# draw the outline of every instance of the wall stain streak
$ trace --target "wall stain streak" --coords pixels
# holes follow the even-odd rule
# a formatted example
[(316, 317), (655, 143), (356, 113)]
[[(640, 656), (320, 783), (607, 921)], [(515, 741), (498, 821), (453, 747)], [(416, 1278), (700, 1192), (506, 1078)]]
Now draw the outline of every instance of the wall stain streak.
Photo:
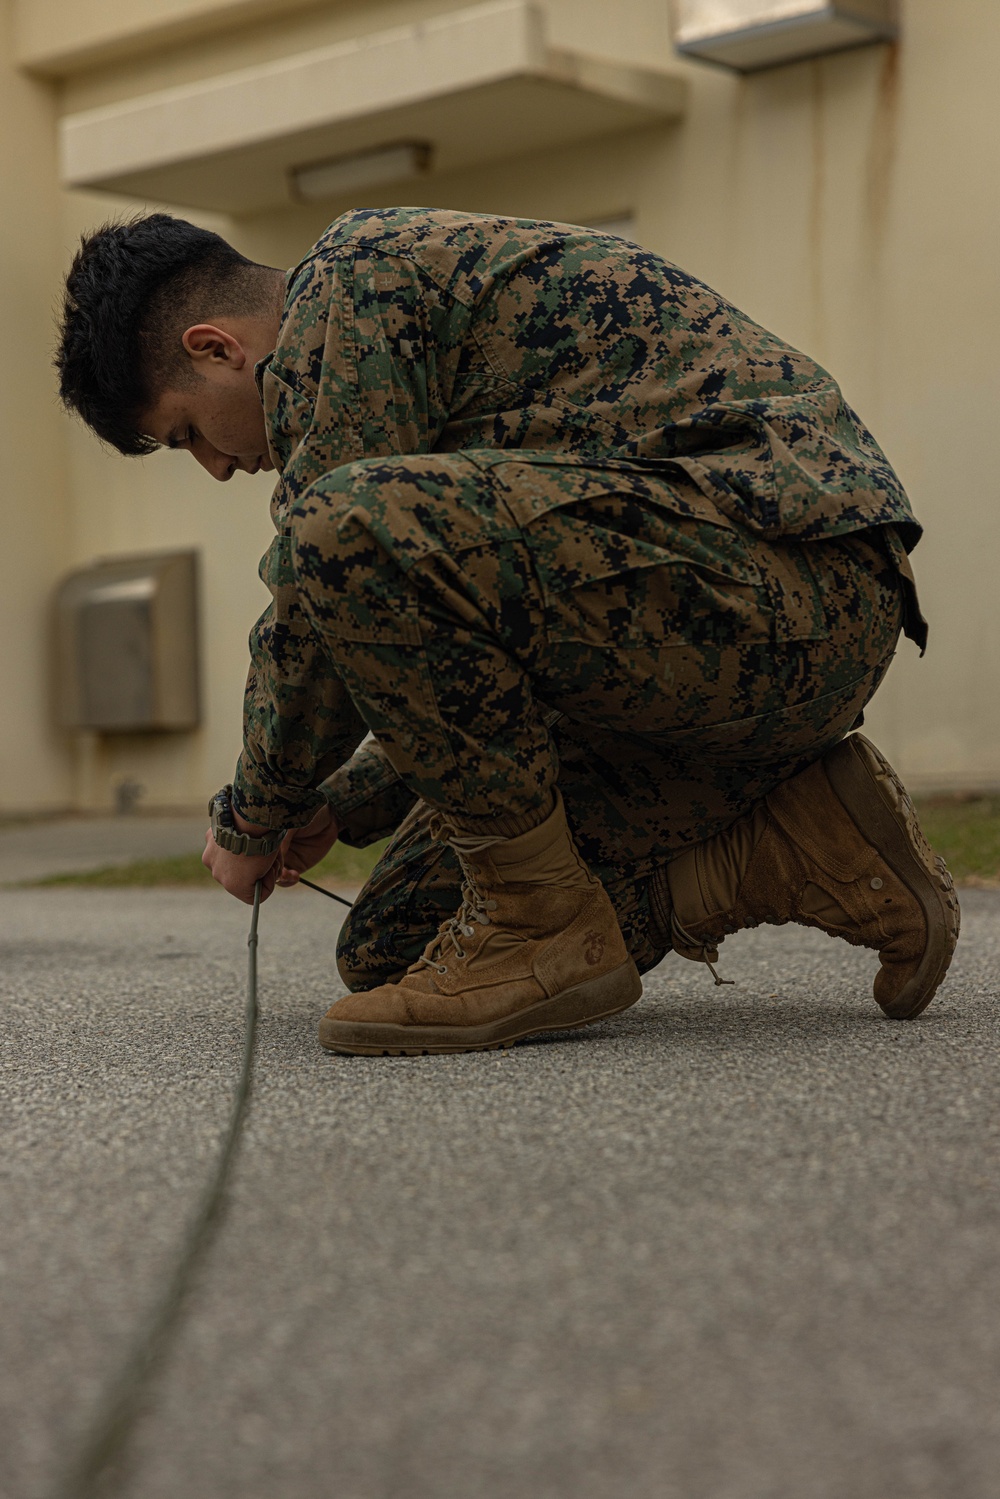
[(883, 252), (891, 205), (894, 173), (899, 147), (900, 105), (902, 77), (900, 42), (886, 44), (882, 66), (879, 74), (867, 160), (865, 217), (870, 259), (875, 270)]
[(736, 75), (734, 80), (732, 109), (729, 126), (728, 173), (728, 210), (731, 216), (738, 217), (742, 204), (742, 185), (745, 157), (745, 150), (749, 126), (750, 99), (746, 75)]
[(825, 255), (825, 214), (827, 179), (827, 135), (826, 80), (823, 61), (817, 60), (811, 63), (812, 82), (811, 95), (811, 151), (808, 223), (809, 287), (817, 351), (821, 359), (826, 358)]
[(876, 84), (865, 170), (861, 251), (862, 301), (868, 332), (868, 361), (873, 403), (880, 403), (884, 387), (886, 323), (885, 290), (885, 259), (899, 146), (902, 82), (900, 43), (896, 42), (885, 46)]

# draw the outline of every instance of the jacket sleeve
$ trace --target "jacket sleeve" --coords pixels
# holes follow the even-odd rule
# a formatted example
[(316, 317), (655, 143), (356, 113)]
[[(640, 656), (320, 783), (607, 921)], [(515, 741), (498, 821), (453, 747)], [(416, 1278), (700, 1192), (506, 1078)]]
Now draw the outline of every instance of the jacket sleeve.
[(277, 536), (262, 560), (260, 575), (272, 594), (272, 602), (250, 633), (251, 661), (244, 698), (244, 745), (233, 781), (233, 802), (237, 811), (256, 825), (273, 828), (306, 825), (325, 800), (318, 784), (347, 759), (367, 735), (367, 728), (341, 679), (332, 671), (301, 608), (293, 578), (289, 536)]
[[(293, 277), (277, 348), (263, 375), (262, 389), (271, 451), (282, 470), (270, 508), (278, 534), (261, 563), (261, 574), (273, 601), (250, 634), (251, 662), (244, 702), (244, 745), (233, 783), (233, 805), (250, 823), (271, 828), (306, 825), (325, 799), (319, 785), (345, 764), (367, 734), (367, 727), (313, 632), (298, 599), (289, 529), (295, 503), (319, 477), (357, 459), (429, 451), (443, 425), (469, 319), (469, 308), (440, 288), (406, 256), (382, 253), (378, 246), (354, 245), (307, 263)], [(360, 782), (350, 778), (350, 801), (374, 773), (374, 761), (366, 757)], [(396, 785), (389, 802), (405, 809), (412, 795)], [(377, 779), (391, 769), (383, 758)]]

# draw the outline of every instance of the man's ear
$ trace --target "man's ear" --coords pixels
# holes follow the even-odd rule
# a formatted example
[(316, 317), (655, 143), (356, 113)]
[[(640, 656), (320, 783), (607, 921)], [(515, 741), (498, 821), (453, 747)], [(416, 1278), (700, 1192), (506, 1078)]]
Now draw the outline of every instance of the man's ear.
[(233, 335), (215, 325), (203, 323), (187, 328), (182, 337), (182, 345), (197, 368), (204, 372), (210, 367), (226, 366), (234, 370), (242, 369), (247, 361), (247, 355), (240, 341)]

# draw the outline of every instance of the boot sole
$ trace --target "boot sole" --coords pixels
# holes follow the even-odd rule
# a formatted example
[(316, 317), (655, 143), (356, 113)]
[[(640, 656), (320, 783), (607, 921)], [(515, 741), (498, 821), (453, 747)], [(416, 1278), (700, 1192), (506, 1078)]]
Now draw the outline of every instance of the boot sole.
[(519, 1040), (542, 1032), (578, 1028), (616, 1014), (636, 1003), (642, 994), (642, 982), (632, 959), (608, 973), (572, 987), (503, 1019), (483, 1025), (466, 1027), (414, 1026), (345, 1021), (327, 1018), (319, 1023), (319, 1042), (325, 1049), (344, 1054), (379, 1056), (420, 1056), (512, 1047)]
[(944, 860), (932, 851), (920, 827), (912, 801), (888, 762), (866, 737), (855, 733), (830, 752), (821, 762), (832, 787), (862, 835), (879, 850), (880, 855), (919, 902), (926, 920), (927, 940), (921, 963), (914, 975), (884, 1012), (893, 1019), (913, 1019), (927, 1007), (948, 970), (960, 931), (960, 909), (953, 882)]

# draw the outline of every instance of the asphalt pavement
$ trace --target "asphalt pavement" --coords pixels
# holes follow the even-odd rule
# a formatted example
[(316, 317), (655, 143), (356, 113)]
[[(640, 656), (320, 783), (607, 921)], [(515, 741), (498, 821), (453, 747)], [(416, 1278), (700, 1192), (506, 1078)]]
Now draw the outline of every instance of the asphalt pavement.
[[(648, 980), (641, 1004), (614, 1021), (505, 1052), (421, 1059), (340, 1059), (317, 1048), (315, 1023), (340, 990), (333, 965), (338, 908), (304, 889), (278, 893), (261, 910), (261, 1031), (253, 1097), (225, 1216), (134, 1438), (120, 1493), (128, 1499), (896, 1499), (994, 1499), (1000, 1489), (1000, 1222), (997, 1065), (1000, 893), (965, 892), (963, 936), (950, 977), (930, 1011), (911, 1025), (884, 1021), (869, 997), (874, 957), (802, 929), (763, 930), (727, 940), (721, 971), (739, 985), (715, 989), (706, 970), (672, 956)], [(0, 891), (0, 1267), (0, 1492), (4, 1499), (46, 1499), (170, 1269), (220, 1144), (241, 1049), (248, 910), (218, 891), (53, 889)]]

